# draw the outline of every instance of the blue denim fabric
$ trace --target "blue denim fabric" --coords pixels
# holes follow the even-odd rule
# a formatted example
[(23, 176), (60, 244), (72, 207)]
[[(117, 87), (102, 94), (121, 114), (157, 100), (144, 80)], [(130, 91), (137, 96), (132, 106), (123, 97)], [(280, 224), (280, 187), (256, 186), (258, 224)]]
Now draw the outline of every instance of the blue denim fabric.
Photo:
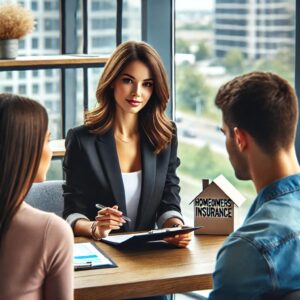
[(209, 300), (221, 299), (225, 300), (270, 299), (275, 300), (292, 291), (300, 289), (300, 173), (280, 179), (260, 191), (251, 207), (243, 225), (228, 237), (217, 255), (217, 262), (215, 271), (213, 275), (214, 288), (210, 295)]

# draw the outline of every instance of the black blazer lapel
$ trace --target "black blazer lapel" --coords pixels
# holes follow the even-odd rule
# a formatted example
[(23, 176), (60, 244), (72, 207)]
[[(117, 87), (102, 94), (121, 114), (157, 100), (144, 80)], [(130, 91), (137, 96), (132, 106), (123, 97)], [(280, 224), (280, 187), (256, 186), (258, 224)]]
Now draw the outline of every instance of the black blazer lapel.
[(156, 166), (157, 156), (153, 152), (153, 148), (145, 135), (142, 132), (141, 137), (141, 142), (142, 164), (142, 182), (141, 197), (138, 209), (136, 224), (135, 228), (137, 229), (142, 221), (145, 214), (147, 214), (147, 209), (149, 201), (151, 201), (153, 191), (155, 183), (156, 175)]
[[(104, 171), (107, 175), (108, 180), (117, 205), (119, 206), (119, 210), (125, 215), (127, 214), (126, 208), (125, 195), (122, 177), (117, 152), (112, 130), (107, 131), (109, 132), (97, 137), (96, 142), (97, 151), (98, 153), (104, 169)], [(127, 228), (127, 224), (124, 224), (125, 228)]]

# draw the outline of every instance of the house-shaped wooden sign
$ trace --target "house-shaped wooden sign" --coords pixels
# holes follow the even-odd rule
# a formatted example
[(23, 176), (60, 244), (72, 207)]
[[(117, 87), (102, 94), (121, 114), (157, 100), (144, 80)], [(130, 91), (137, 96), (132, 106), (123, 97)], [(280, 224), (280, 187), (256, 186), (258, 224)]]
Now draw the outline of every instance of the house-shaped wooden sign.
[(205, 226), (194, 233), (198, 234), (216, 234), (225, 235), (229, 234), (235, 230), (239, 224), (238, 223), (238, 212), (239, 208), (246, 199), (240, 193), (223, 175), (218, 175), (211, 183), (206, 179), (203, 180), (203, 189), (201, 193), (193, 199), (190, 203), (194, 203), (194, 222), (195, 226)]

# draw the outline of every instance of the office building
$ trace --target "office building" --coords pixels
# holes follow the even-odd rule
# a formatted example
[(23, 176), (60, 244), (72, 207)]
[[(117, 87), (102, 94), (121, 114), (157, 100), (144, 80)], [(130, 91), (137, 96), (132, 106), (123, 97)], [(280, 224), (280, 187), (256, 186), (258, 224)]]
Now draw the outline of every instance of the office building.
[(295, 2), (290, 0), (216, 0), (215, 5), (215, 23), (214, 28), (215, 38), (214, 49), (217, 57), (223, 57), (229, 49), (234, 48), (240, 49), (246, 58), (254, 59), (274, 54), (283, 49), (289, 49), (294, 47), (294, 15)]

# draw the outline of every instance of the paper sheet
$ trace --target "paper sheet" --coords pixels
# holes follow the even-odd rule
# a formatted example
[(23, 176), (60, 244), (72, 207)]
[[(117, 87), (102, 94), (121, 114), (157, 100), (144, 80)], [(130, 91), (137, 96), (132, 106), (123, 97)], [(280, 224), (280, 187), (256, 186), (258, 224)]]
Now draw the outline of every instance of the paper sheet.
[(95, 268), (103, 266), (104, 267), (114, 266), (116, 265), (97, 248), (91, 243), (75, 243), (74, 246), (73, 262), (75, 269), (84, 269)]

